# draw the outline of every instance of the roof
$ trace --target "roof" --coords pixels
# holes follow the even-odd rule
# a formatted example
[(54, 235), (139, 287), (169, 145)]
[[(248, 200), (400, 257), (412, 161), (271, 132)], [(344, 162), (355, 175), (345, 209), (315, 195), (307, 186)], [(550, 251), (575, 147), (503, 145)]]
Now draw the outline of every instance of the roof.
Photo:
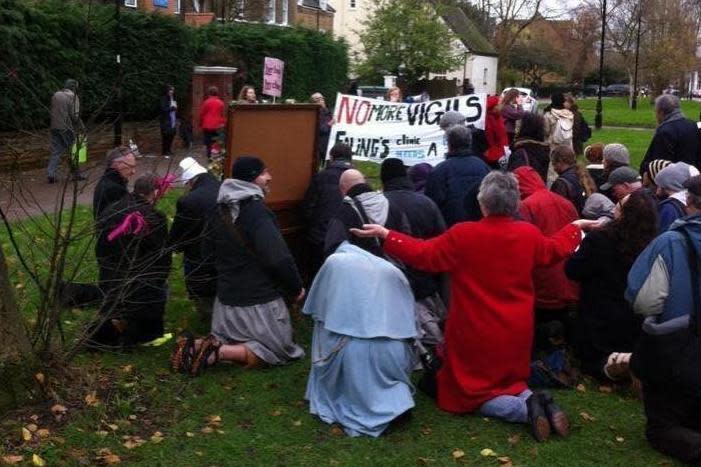
[[(439, 11), (440, 15), (445, 22), (470, 52), (477, 55), (498, 56), (497, 52), (493, 45), (480, 32), (472, 21), (460, 7), (450, 6), (439, 5)], [(440, 2), (437, 0), (431, 0), (435, 5)]]
[(326, 4), (326, 8), (322, 9), (320, 5), (320, 0), (302, 0), (297, 3), (304, 7), (326, 11), (334, 14), (336, 10), (327, 2)]

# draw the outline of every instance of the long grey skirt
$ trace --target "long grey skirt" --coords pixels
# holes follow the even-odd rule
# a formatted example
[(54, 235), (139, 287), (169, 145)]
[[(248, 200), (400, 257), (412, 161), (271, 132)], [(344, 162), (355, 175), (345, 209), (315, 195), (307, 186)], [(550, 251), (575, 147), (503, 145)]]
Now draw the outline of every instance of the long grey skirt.
[(281, 365), (304, 356), (304, 350), (293, 341), (293, 331), (288, 310), (282, 297), (267, 303), (243, 307), (229, 306), (221, 303), (218, 298), (214, 302), (211, 331), (221, 342), (228, 344), (243, 344), (262, 360), (271, 365)]

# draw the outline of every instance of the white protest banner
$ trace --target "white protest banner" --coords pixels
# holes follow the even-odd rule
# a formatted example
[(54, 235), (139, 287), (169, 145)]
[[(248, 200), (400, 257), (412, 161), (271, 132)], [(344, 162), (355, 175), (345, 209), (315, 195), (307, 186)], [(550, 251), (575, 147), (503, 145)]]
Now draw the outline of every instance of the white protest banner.
[(484, 130), (486, 106), (486, 94), (477, 94), (410, 104), (406, 103), (397, 103), (349, 95), (338, 94), (334, 113), (335, 123), (332, 128), (327, 153), (336, 142), (343, 142), (349, 144), (356, 160), (367, 160), (379, 163), (389, 157), (399, 158), (408, 166), (424, 162), (434, 165), (442, 161), (447, 150), (444, 133), (439, 126), (440, 117), (447, 111), (458, 111), (466, 117), (466, 124)]
[(263, 85), (262, 93), (274, 97), (281, 97), (282, 84), (283, 80), (284, 62), (278, 59), (269, 57), (265, 57), (264, 62)]

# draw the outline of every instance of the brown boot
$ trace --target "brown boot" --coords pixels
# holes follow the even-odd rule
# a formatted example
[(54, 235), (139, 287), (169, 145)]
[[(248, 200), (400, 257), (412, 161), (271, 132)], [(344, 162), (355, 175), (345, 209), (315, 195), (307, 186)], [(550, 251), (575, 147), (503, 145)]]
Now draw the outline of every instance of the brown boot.
[(570, 427), (569, 420), (566, 414), (554, 401), (552, 395), (546, 392), (539, 393), (540, 400), (548, 420), (552, 428), (560, 437), (568, 437)]
[(550, 435), (551, 426), (549, 422), (544, 409), (541, 403), (539, 395), (534, 392), (526, 401), (528, 413), (528, 419), (531, 429), (531, 434), (538, 442), (542, 442), (548, 439)]

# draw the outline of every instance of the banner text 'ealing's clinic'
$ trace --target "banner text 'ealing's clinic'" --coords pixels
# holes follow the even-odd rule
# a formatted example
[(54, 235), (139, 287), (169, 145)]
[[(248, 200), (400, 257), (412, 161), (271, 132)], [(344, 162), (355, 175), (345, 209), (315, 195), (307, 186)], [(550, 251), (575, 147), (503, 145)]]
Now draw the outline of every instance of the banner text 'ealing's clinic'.
[(443, 160), (447, 149), (444, 133), (439, 126), (440, 117), (447, 111), (458, 111), (466, 117), (466, 124), (484, 130), (486, 103), (486, 94), (477, 94), (417, 103), (395, 103), (349, 95), (337, 94), (334, 116), (335, 122), (332, 129), (326, 154), (336, 142), (343, 142), (349, 144), (356, 160), (367, 160), (381, 163), (385, 158), (392, 157), (402, 159), (405, 165), (411, 166), (418, 163), (427, 162), (434, 165)]

